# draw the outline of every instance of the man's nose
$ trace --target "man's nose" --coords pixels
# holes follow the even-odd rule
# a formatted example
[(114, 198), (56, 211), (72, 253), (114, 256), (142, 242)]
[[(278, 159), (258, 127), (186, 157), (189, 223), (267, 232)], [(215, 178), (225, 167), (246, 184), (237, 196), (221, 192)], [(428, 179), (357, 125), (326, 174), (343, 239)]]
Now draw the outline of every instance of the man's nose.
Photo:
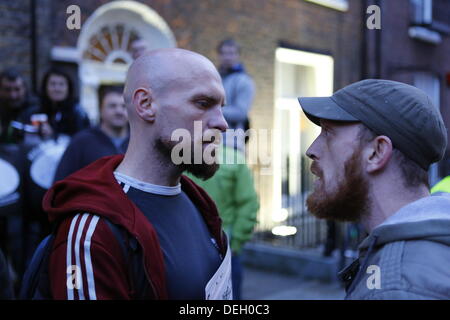
[(318, 159), (317, 152), (317, 138), (310, 146), (307, 150), (306, 152), (306, 156), (313, 160), (317, 160)]
[(228, 128), (228, 124), (223, 115), (222, 108), (223, 107), (219, 107), (213, 111), (213, 114), (209, 124), (210, 127), (221, 131), (222, 132), (226, 131)]

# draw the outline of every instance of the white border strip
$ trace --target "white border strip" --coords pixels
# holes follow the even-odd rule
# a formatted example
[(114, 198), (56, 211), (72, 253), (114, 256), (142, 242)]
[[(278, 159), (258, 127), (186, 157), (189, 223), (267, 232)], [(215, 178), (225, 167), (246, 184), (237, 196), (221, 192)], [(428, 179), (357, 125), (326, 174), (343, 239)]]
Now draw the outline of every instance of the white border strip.
[(79, 216), (79, 214), (77, 214), (72, 220), (69, 231), (67, 240), (66, 261), (66, 271), (67, 277), (66, 281), (67, 291), (67, 299), (70, 300), (74, 300), (74, 297), (73, 286), (69, 286), (69, 281), (72, 282), (72, 239), (74, 228)]
[(95, 282), (93, 269), (90, 250), (91, 243), (91, 239), (94, 232), (97, 224), (99, 220), (99, 216), (93, 216), (93, 217), (89, 225), (87, 233), (84, 244), (84, 249), (86, 269), (88, 288), (89, 300), (96, 300)]
[(87, 219), (90, 215), (86, 213), (82, 216), (77, 232), (77, 236), (76, 237), (74, 249), (75, 249), (75, 254), (77, 270), (79, 270), (80, 278), (81, 279), (77, 279), (78, 286), (77, 287), (79, 296), (79, 300), (85, 300), (83, 288), (83, 281), (80, 256), (80, 246), (81, 248), (80, 240), (84, 230), (85, 223)]

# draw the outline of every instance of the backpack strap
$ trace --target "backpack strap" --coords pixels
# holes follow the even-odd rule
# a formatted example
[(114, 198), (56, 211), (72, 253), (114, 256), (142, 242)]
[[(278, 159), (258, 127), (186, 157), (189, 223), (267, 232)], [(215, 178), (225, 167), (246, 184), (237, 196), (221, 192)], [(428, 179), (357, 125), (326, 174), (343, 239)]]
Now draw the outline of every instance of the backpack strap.
[[(52, 225), (52, 231), (39, 245), (35, 251), (24, 275), (20, 292), (19, 297), (24, 300), (50, 300), (52, 297), (50, 285), (49, 264), (54, 241), (56, 237), (58, 227), (61, 221), (56, 221)], [(154, 298), (151, 288), (146, 278), (144, 267), (142, 250), (136, 239), (135, 239), (122, 227), (112, 223), (108, 219), (103, 218), (116, 238), (122, 250), (128, 270), (128, 278), (131, 288), (131, 295), (133, 299), (145, 299)]]
[(43, 300), (52, 299), (50, 284), (50, 278), (48, 268), (50, 255), (55, 237), (55, 233), (52, 233), (42, 240), (35, 251), (28, 267), (24, 275), (20, 292), (19, 297), (24, 300)]
[(113, 223), (107, 219), (103, 218), (119, 243), (121, 247), (128, 269), (128, 278), (131, 288), (131, 295), (133, 299), (147, 299), (153, 296), (151, 289), (146, 278), (143, 261), (142, 249), (136, 239), (134, 238), (122, 227)]
[(55, 220), (51, 225), (51, 233), (44, 238), (39, 244), (35, 250), (31, 259), (27, 267), (23, 277), (19, 295), (20, 300), (49, 300), (53, 299), (51, 294), (49, 268), (48, 270), (50, 257), (59, 225), (65, 218)]

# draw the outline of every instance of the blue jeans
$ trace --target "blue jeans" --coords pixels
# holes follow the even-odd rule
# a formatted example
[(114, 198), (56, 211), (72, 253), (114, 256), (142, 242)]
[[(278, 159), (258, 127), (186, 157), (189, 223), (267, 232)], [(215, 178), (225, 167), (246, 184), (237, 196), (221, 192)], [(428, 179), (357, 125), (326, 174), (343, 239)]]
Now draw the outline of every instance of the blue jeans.
[(241, 256), (233, 253), (231, 261), (232, 265), (232, 278), (233, 296), (233, 300), (240, 300), (242, 299), (241, 295), (242, 275), (243, 271), (241, 259)]

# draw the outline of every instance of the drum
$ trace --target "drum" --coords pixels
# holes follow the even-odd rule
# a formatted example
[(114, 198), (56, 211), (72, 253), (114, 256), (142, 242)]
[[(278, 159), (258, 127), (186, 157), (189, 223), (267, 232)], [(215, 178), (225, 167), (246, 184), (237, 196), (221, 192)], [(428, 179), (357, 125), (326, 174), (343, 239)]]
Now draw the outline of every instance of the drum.
[(24, 182), (25, 196), (27, 200), (26, 209), (31, 215), (31, 220), (46, 221), (47, 218), (42, 211), (42, 200), (47, 190), (51, 187), (58, 164), (70, 141), (70, 137), (61, 134), (56, 140), (53, 139), (42, 142), (34, 146), (27, 147), (25, 154), (25, 173)]
[(23, 163), (20, 159), (20, 147), (15, 144), (1, 144), (0, 147), (0, 217), (4, 217), (12, 215), (21, 215), (22, 194), (21, 193), (22, 183), (21, 174), (23, 170)]

